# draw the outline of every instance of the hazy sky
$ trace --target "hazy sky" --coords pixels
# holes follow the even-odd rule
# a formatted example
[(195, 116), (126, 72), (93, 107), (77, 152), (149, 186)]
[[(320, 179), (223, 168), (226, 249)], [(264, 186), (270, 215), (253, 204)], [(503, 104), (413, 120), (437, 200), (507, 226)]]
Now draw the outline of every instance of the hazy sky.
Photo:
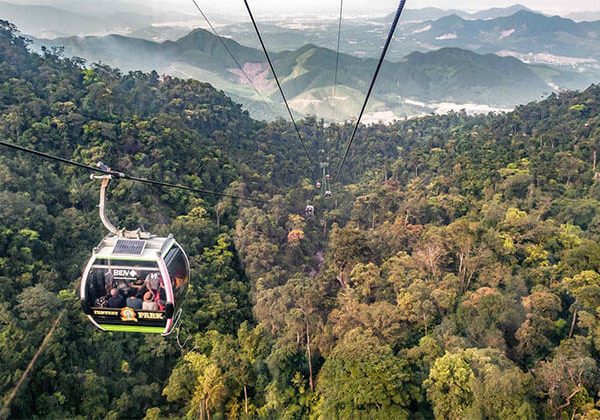
[[(452, 8), (466, 10), (479, 10), (494, 7), (505, 7), (517, 3), (523, 4), (527, 7), (549, 13), (564, 14), (579, 11), (600, 11), (600, 0), (407, 0), (406, 8), (419, 8), (432, 6), (445, 9)], [(291, 14), (304, 14), (314, 12), (318, 13), (335, 11), (339, 4), (339, 0), (248, 0), (256, 14), (280, 13)], [(376, 13), (383, 13), (392, 12), (397, 7), (398, 1), (394, 0), (345, 0), (344, 5), (349, 14)], [(245, 10), (242, 0), (197, 0), (201, 7), (214, 12), (218, 11), (229, 14), (244, 14)], [(168, 3), (170, 7), (176, 7), (187, 12), (192, 11), (193, 6), (190, 0), (170, 0)], [(146, 6), (154, 5), (157, 9), (165, 6), (165, 0), (150, 0), (145, 2)]]

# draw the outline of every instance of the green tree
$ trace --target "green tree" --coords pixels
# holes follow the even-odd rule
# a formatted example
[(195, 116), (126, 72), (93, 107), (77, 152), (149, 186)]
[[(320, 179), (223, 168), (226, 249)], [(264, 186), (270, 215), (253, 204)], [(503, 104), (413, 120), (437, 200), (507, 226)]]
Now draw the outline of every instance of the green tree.
[(409, 385), (410, 375), (405, 361), (394, 355), (390, 347), (382, 343), (369, 331), (358, 328), (348, 333), (336, 346), (325, 362), (319, 374), (317, 387), (320, 397), (316, 412), (319, 418), (370, 418), (408, 418), (409, 414), (408, 409), (413, 391)]

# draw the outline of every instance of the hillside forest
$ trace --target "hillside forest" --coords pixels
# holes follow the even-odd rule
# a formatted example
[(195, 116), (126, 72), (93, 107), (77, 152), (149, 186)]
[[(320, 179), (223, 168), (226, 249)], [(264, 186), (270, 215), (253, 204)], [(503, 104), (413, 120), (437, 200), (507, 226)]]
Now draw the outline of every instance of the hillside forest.
[[(108, 66), (65, 57), (52, 48), (34, 54), (12, 24), (0, 22), (0, 139), (93, 166), (98, 161), (133, 175), (264, 200), (265, 204), (150, 186), (120, 179), (111, 184), (108, 205), (110, 218), (129, 228), (141, 227), (158, 235), (173, 233), (191, 257), (192, 275), (180, 327), (171, 336), (105, 333), (93, 328), (81, 311), (77, 290), (82, 269), (91, 251), (105, 234), (97, 215), (98, 185), (85, 171), (3, 148), (0, 158), (0, 418), (194, 418), (375, 419), (542, 418), (600, 419), (600, 183), (595, 160), (600, 134), (600, 86), (556, 94), (506, 113), (473, 116), (452, 113), (360, 127), (346, 166), (333, 185), (331, 199), (314, 192), (315, 169), (309, 163), (289, 123), (281, 119), (268, 123), (254, 120), (236, 103), (206, 83), (141, 72), (124, 73)], [(311, 155), (317, 158), (328, 137), (333, 165), (340, 161), (351, 124), (327, 125), (314, 117), (298, 123)], [(8, 399), (51, 327), (55, 330), (9, 406)], [(303, 216), (308, 200), (315, 205), (315, 217)]]

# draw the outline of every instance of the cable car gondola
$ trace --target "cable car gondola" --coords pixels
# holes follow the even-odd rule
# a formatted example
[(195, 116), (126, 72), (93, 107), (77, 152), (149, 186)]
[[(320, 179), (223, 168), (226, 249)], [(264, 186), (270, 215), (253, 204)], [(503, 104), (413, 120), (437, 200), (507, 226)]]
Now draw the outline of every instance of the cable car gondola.
[(95, 248), (83, 272), (80, 289), (80, 298), (83, 311), (94, 325), (104, 331), (114, 331), (170, 334), (179, 321), (181, 314), (181, 308), (188, 284), (190, 271), (188, 258), (184, 251), (172, 236), (158, 237), (139, 229), (132, 231), (117, 228), (105, 217), (105, 199), (106, 189), (111, 179), (111, 175), (91, 176), (102, 180), (99, 209), (101, 220), (110, 233)]
[(315, 213), (314, 206), (310, 204), (307, 204), (305, 210), (305, 216), (308, 217), (313, 217)]

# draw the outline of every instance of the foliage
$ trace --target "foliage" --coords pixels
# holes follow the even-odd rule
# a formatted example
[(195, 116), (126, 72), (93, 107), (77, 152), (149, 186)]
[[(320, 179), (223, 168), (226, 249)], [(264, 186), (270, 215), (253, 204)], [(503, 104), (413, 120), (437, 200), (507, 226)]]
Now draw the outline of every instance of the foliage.
[[(192, 277), (180, 329), (170, 337), (97, 332), (80, 312), (75, 292), (83, 265), (102, 234), (96, 212), (97, 184), (78, 170), (3, 149), (0, 160), (0, 390), (4, 396), (15, 386), (59, 311), (66, 308), (66, 315), (11, 406), (13, 417), (98, 418), (228, 417), (235, 418), (537, 418), (593, 418), (598, 415), (598, 357), (600, 338), (600, 187), (593, 169), (600, 124), (600, 86), (580, 92), (564, 92), (504, 114), (471, 117), (459, 112), (360, 128), (345, 171), (333, 185), (334, 200), (316, 196), (301, 146), (285, 136), (291, 125), (281, 120), (269, 124), (253, 121), (241, 107), (207, 84), (138, 72), (126, 74), (102, 65), (82, 66), (83, 62), (48, 51), (34, 55), (6, 21), (0, 28), (0, 133), (7, 141), (89, 164), (100, 160), (126, 173), (268, 200), (262, 204), (114, 181), (109, 191), (110, 217), (131, 228), (140, 226), (157, 234), (174, 233), (190, 255)], [(332, 161), (337, 161), (351, 124), (323, 126), (323, 122), (309, 117), (298, 125), (315, 157), (324, 137), (332, 137)], [(307, 199), (315, 204), (316, 217), (302, 217)], [(585, 103), (585, 113), (570, 108)]]

